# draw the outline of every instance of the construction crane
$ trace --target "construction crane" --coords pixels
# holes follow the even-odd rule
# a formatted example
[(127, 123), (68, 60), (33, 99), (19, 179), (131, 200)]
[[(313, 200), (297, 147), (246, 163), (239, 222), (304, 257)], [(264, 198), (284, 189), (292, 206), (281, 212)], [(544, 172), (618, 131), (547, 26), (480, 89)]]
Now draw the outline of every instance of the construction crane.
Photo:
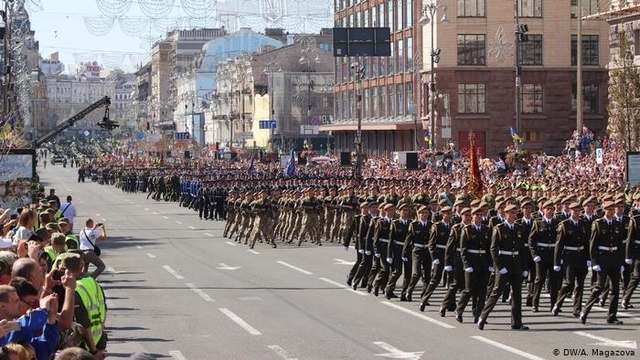
[(76, 122), (82, 119), (93, 111), (105, 105), (105, 115), (102, 122), (97, 124), (101, 127), (110, 130), (111, 130), (118, 126), (118, 124), (109, 120), (109, 113), (110, 97), (105, 96), (81, 111), (67, 120), (59, 124), (46, 134), (38, 138), (34, 143), (34, 148), (38, 148), (45, 143), (53, 139), (59, 134), (68, 128), (73, 126)]

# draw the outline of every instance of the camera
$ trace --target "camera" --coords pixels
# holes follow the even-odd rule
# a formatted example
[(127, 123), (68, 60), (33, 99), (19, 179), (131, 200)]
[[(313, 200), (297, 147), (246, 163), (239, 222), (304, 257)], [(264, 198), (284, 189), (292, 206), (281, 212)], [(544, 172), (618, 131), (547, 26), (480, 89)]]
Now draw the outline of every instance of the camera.
[(105, 225), (103, 223), (99, 223), (95, 225), (97, 226), (95, 227), (101, 227)]
[(65, 269), (64, 268), (60, 268), (60, 269), (54, 271), (53, 276), (53, 280), (58, 281), (60, 281), (62, 277), (65, 273)]

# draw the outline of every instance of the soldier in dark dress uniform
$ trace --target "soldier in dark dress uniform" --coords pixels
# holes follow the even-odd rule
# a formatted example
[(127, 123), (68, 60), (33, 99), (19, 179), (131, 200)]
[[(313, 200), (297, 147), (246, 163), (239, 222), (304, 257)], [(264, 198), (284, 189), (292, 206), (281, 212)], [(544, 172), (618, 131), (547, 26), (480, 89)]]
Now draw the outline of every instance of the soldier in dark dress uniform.
[(550, 200), (543, 205), (545, 215), (534, 222), (528, 239), (530, 252), (534, 262), (536, 263), (536, 273), (533, 298), (533, 312), (538, 312), (541, 292), (544, 286), (547, 275), (549, 275), (550, 311), (556, 302), (558, 292), (560, 285), (560, 272), (553, 271), (554, 261), (554, 252), (556, 244), (557, 234), (557, 229), (559, 222), (558, 218), (553, 218), (553, 205)]
[[(628, 266), (632, 267), (633, 271), (629, 284), (626, 289), (623, 298), (622, 304), (625, 309), (634, 308), (630, 301), (640, 281), (640, 212), (635, 209), (631, 211), (632, 216), (629, 225), (629, 229), (627, 237), (627, 241), (625, 249), (625, 262)], [(636, 202), (638, 202), (639, 198), (636, 198)]]
[(412, 257), (412, 266), (411, 279), (407, 291), (407, 300), (411, 302), (413, 292), (418, 281), (422, 279), (425, 288), (431, 278), (431, 258), (427, 249), (429, 236), (432, 224), (429, 220), (429, 208), (423, 205), (418, 210), (418, 218), (410, 223), (403, 250), (403, 260)]
[[(369, 211), (367, 224), (362, 224), (364, 233), (364, 235), (360, 237), (359, 251), (362, 251), (362, 260), (353, 279), (353, 289), (356, 290), (358, 283), (362, 281), (361, 287), (368, 286), (368, 275), (371, 269), (373, 257), (373, 233), (372, 228), (379, 217), (378, 210), (378, 206), (377, 202), (370, 202), (368, 205)], [(368, 289), (369, 293), (372, 290)]]
[(587, 261), (589, 249), (589, 240), (587, 236), (587, 224), (584, 220), (580, 219), (581, 204), (575, 202), (568, 205), (571, 213), (569, 218), (561, 222), (558, 227), (556, 245), (554, 255), (554, 272), (560, 272), (564, 266), (564, 274), (563, 283), (558, 295), (558, 298), (552, 310), (552, 315), (557, 316), (565, 299), (573, 292), (573, 313), (576, 318), (582, 309), (582, 303), (584, 284), (587, 273)]
[(391, 226), (395, 212), (395, 208), (394, 204), (388, 203), (384, 206), (385, 216), (377, 221), (373, 239), (374, 245), (374, 256), (378, 259), (377, 263), (379, 266), (376, 270), (376, 276), (373, 282), (373, 287), (374, 295), (377, 296), (380, 289), (384, 291), (388, 281), (391, 269), (391, 265), (387, 260), (388, 249), (390, 246), (390, 236)]
[(598, 273), (596, 285), (593, 287), (592, 292), (580, 316), (581, 323), (586, 324), (587, 317), (592, 307), (597, 302), (600, 295), (605, 287), (607, 281), (610, 281), (612, 300), (610, 303), (607, 319), (607, 323), (614, 324), (622, 324), (622, 321), (618, 320), (617, 316), (620, 279), (620, 274), (622, 270), (624, 226), (621, 222), (617, 222), (613, 219), (615, 204), (613, 201), (605, 201), (602, 207), (604, 212), (604, 217), (594, 221), (591, 233), (590, 246), (590, 254), (593, 271)]
[(356, 215), (354, 220), (350, 222), (350, 226), (347, 230), (344, 237), (343, 244), (345, 250), (348, 250), (350, 244), (353, 238), (354, 245), (356, 252), (356, 261), (350, 270), (348, 274), (346, 282), (348, 286), (352, 287), (352, 281), (362, 261), (364, 254), (364, 249), (360, 249), (361, 237), (366, 236), (366, 234), (371, 216), (369, 213), (368, 202), (364, 202), (359, 205), (361, 213)]
[(452, 208), (448, 206), (441, 208), (442, 220), (434, 224), (431, 228), (428, 247), (432, 262), (431, 267), (432, 267), (431, 272), (432, 276), (430, 281), (423, 293), (422, 300), (422, 304), (429, 305), (428, 301), (438, 285), (442, 280), (444, 264), (444, 259), (446, 247), (449, 237), (452, 225)]
[(483, 330), (487, 319), (500, 297), (504, 291), (504, 287), (509, 283), (512, 289), (511, 316), (511, 328), (515, 330), (528, 330), (529, 328), (522, 323), (521, 298), (521, 289), (523, 277), (528, 277), (528, 272), (524, 258), (522, 255), (525, 250), (523, 237), (521, 227), (515, 223), (518, 208), (514, 205), (510, 205), (505, 208), (506, 218), (504, 222), (496, 226), (493, 231), (491, 245), (490, 249), (496, 271), (495, 285), (481, 313), (478, 323), (478, 329)]
[[(402, 276), (404, 268), (409, 261), (403, 261), (402, 256), (402, 252), (408, 231), (410, 219), (409, 218), (409, 205), (405, 203), (401, 203), (398, 207), (400, 218), (393, 221), (391, 225), (390, 234), (390, 241), (386, 256), (387, 263), (391, 265), (392, 270), (385, 291), (385, 297), (390, 300), (391, 298), (396, 297), (393, 293), (395, 289), (397, 280)], [(410, 282), (411, 276), (407, 275), (408, 270), (406, 270), (402, 287), (401, 300), (406, 302), (406, 291)]]
[[(528, 240), (531, 229), (535, 220), (533, 216), (533, 203), (530, 201), (523, 201), (521, 205), (522, 217), (515, 222), (522, 227), (524, 239), (527, 239), (525, 246), (527, 250), (529, 249), (529, 245)], [(526, 280), (527, 284), (527, 289), (526, 306), (532, 306), (533, 298), (533, 290), (535, 278), (535, 271), (532, 270), (536, 267), (530, 252), (530, 251), (526, 251), (524, 255), (527, 266), (528, 269), (532, 269), (529, 274), (529, 276)]]
[[(439, 312), (440, 316), (444, 317), (447, 311), (454, 311), (456, 306), (456, 295), (458, 291), (464, 289), (465, 283), (465, 274), (461, 256), (460, 244), (463, 230), (465, 226), (471, 224), (471, 208), (463, 208), (460, 212), (461, 222), (453, 226), (450, 233), (445, 252), (444, 271), (448, 273), (451, 278), (447, 291), (443, 299)], [(483, 213), (480, 208), (476, 209), (480, 212), (480, 220)], [(419, 310), (423, 311), (425, 307), (421, 306)]]

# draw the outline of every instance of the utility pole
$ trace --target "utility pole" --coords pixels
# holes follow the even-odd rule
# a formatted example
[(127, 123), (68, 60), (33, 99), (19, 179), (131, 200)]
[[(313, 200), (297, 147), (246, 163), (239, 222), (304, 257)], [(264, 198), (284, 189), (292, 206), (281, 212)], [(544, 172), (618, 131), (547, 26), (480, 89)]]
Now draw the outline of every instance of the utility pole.
[[(519, 21), (519, 0), (515, 0), (514, 10), (515, 28), (515, 119), (516, 124), (515, 129), (517, 134), (520, 135), (521, 129), (521, 91), (522, 87), (521, 80), (522, 71), (520, 55), (521, 51), (520, 40), (521, 31)], [(518, 141), (514, 139), (514, 144), (517, 150), (520, 150), (520, 146)]]
[(582, 15), (582, 0), (578, 0), (577, 19), (577, 52), (576, 56), (577, 60), (576, 89), (576, 130), (580, 133), (582, 132), (583, 124), (583, 93), (582, 64), (583, 60), (582, 51)]

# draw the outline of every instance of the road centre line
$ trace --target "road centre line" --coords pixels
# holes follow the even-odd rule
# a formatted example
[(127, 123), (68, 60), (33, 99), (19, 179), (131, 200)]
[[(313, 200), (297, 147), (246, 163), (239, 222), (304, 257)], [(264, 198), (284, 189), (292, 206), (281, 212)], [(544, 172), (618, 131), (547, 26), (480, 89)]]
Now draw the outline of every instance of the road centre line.
[(227, 308), (219, 308), (219, 312), (220, 311), (234, 322), (252, 335), (262, 335), (262, 333), (256, 329), (254, 328), (241, 318)]
[(209, 233), (204, 233), (204, 235), (211, 237), (215, 236)]
[(148, 253), (146, 255), (151, 258), (156, 258), (156, 256), (154, 254)]
[(197, 229), (193, 226), (188, 226), (189, 229), (193, 230)]
[(444, 328), (450, 329), (454, 329), (456, 327), (440, 321), (421, 314), (409, 309), (403, 307), (387, 301), (381, 301), (382, 304), (386, 305), (395, 309), (413, 316), (420, 319), (427, 321)]
[(167, 216), (161, 216), (165, 219), (169, 219), (169, 217)]
[(250, 249), (248, 250), (247, 251), (253, 254), (258, 255), (261, 253), (252, 249)]
[(185, 278), (176, 271), (169, 266), (167, 265), (163, 265), (163, 268), (172, 275), (176, 278), (181, 280)]
[(204, 300), (208, 302), (213, 302), (216, 301), (212, 298), (201, 289), (200, 289), (193, 284), (191, 283), (186, 283), (184, 284), (190, 288)]
[(322, 277), (320, 277), (319, 280), (323, 281), (332, 285), (336, 286), (345, 290), (350, 290), (350, 293), (353, 293), (362, 296), (368, 296), (368, 293), (357, 291), (353, 291), (352, 288), (346, 286), (341, 284), (338, 282)]
[(307, 275), (312, 275), (313, 273), (295, 266), (280, 260), (276, 262), (278, 263), (297, 271)]
[(136, 248), (138, 249), (142, 249), (144, 248), (140, 245), (136, 245)]
[(177, 225), (178, 224), (184, 224), (180, 221), (175, 221)]
[(516, 355), (529, 359), (534, 360), (543, 360), (544, 358), (534, 355), (512, 347), (508, 346), (496, 341), (488, 339), (482, 336), (471, 336), (471, 338), (478, 340), (485, 343), (509, 352)]
[(299, 360), (296, 358), (289, 358), (285, 350), (281, 347), (277, 345), (269, 345), (268, 348), (278, 355), (281, 358), (287, 360)]
[(169, 351), (169, 355), (175, 360), (187, 360), (186, 358), (180, 351), (176, 350), (171, 350), (173, 351)]
[(227, 244), (231, 246), (237, 246), (237, 244), (229, 241), (226, 241), (226, 245)]
[(152, 211), (152, 214), (157, 215), (160, 213), (154, 211), (153, 213)]

